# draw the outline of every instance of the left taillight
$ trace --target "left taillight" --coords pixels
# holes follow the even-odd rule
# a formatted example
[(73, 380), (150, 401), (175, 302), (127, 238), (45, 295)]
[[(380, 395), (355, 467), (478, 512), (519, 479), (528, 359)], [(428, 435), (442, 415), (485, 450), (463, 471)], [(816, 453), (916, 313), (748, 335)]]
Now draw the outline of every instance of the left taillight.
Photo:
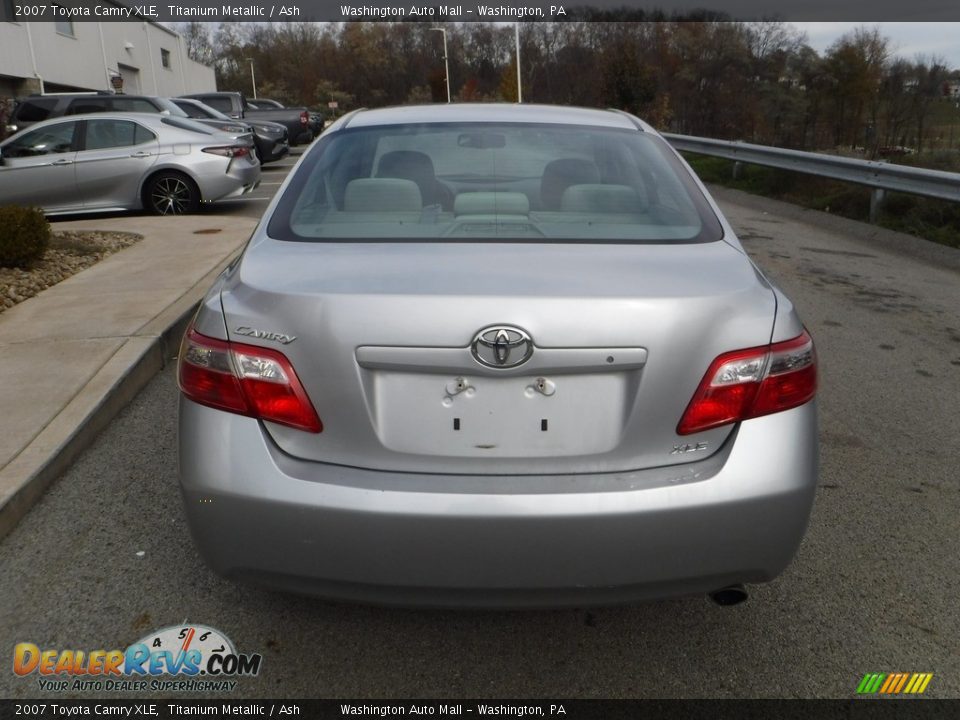
[(301, 111), (300, 116), (300, 124), (306, 126), (309, 122), (309, 114), (305, 111)]
[(216, 339), (202, 335), (191, 326), (185, 335), (181, 346), (178, 364), (178, 384), (184, 395), (192, 401), (214, 408), (292, 427), (314, 433), (322, 432), (322, 423), (288, 359), (281, 353), (274, 350)]
[(677, 427), (678, 435), (687, 435), (716, 427), (798, 407), (812, 399), (816, 393), (817, 383), (816, 355), (813, 342), (805, 330), (800, 336), (780, 343), (726, 353), (716, 358), (711, 364), (697, 389)]
[(245, 146), (218, 146), (216, 147), (211, 147), (203, 148), (202, 152), (233, 158), (246, 156), (250, 153), (250, 149)]

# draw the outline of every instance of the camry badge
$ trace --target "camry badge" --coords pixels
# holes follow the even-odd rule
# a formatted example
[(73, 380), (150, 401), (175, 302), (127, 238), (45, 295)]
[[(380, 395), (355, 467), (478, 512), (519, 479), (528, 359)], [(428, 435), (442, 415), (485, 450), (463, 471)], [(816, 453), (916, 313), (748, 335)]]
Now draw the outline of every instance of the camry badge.
[(285, 345), (294, 341), (297, 337), (280, 333), (264, 331), (244, 326), (235, 328), (235, 332), (239, 335), (278, 342)]
[(533, 352), (533, 341), (527, 333), (515, 326), (492, 326), (480, 330), (473, 339), (471, 349), (474, 358), (481, 364), (488, 367), (505, 369), (518, 366), (529, 360)]

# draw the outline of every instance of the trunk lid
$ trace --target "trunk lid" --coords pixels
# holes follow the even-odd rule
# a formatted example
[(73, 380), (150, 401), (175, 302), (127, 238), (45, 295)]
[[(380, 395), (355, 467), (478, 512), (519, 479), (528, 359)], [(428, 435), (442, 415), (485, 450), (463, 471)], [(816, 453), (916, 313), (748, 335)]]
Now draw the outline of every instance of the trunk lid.
[[(302, 243), (260, 238), (252, 242), (221, 295), (229, 339), (281, 350), (289, 358), (324, 424), (323, 433), (312, 434), (265, 422), (268, 433), (282, 450), (297, 458), (373, 469), (427, 473), (562, 474), (624, 471), (700, 460), (719, 448), (732, 429), (729, 425), (689, 437), (677, 437), (676, 426), (711, 361), (722, 352), (769, 343), (775, 312), (775, 295), (743, 254), (726, 243), (623, 245), (472, 243)], [(513, 330), (529, 334), (533, 355), (515, 368), (487, 367), (476, 360), (470, 346), (482, 330), (494, 329), (477, 351), (491, 360), (499, 328), (518, 354), (527, 348)]]

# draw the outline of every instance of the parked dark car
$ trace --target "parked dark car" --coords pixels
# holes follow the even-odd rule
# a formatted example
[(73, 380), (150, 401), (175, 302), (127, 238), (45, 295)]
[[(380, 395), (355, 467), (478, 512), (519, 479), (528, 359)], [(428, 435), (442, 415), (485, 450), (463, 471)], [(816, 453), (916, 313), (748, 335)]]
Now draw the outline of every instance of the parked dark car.
[(165, 98), (137, 95), (116, 95), (100, 91), (99, 92), (48, 94), (35, 94), (17, 99), (6, 129), (10, 135), (38, 122), (63, 116), (100, 112), (139, 112), (156, 113), (167, 112), (172, 116), (186, 117), (185, 113)]
[(309, 125), (310, 119), (309, 112), (305, 107), (263, 109), (248, 102), (245, 96), (239, 92), (211, 92), (205, 93), (186, 94), (179, 97), (195, 99), (235, 119), (248, 120), (260, 120), (280, 123), (287, 128), (290, 147), (312, 141), (312, 132)]
[(203, 123), (217, 127), (222, 127), (224, 123), (238, 123), (252, 133), (257, 156), (262, 164), (272, 162), (281, 159), (289, 153), (288, 133), (285, 127), (278, 123), (263, 121), (243, 121), (235, 120), (198, 100), (187, 98), (171, 98), (171, 101), (191, 118)]

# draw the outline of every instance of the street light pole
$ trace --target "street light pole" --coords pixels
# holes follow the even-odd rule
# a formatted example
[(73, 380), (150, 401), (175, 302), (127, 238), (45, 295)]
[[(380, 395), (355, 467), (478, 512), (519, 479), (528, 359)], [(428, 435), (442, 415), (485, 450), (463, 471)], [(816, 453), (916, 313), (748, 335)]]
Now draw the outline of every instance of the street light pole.
[(450, 81), (449, 72), (449, 66), (447, 44), (447, 34), (445, 28), (430, 28), (431, 31), (440, 31), (443, 35), (443, 45), (445, 69), (445, 79), (447, 99), (447, 104), (451, 103)]
[(515, 37), (516, 55), (517, 77), (517, 82), (518, 104), (522, 103), (521, 71), (520, 66), (520, 46), (519, 23), (515, 23)]
[(253, 58), (247, 58), (250, 65), (251, 77), (253, 95), (253, 99), (257, 99), (257, 93), (255, 76), (254, 69), (254, 62)]

